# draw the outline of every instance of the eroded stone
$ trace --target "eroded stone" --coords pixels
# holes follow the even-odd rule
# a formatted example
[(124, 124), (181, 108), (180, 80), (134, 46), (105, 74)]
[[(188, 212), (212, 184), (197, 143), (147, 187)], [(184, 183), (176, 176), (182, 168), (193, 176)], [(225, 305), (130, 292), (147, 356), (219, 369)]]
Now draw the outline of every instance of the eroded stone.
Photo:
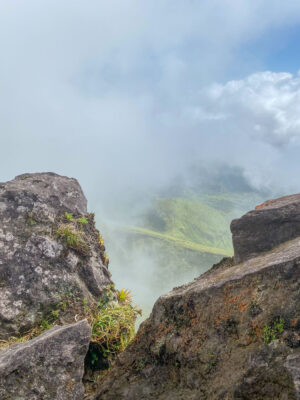
[(27, 343), (15, 345), (8, 349), (0, 352), (0, 399), (37, 400), (82, 400), (84, 395), (84, 388), (82, 382), (82, 378), (84, 371), (84, 359), (88, 349), (91, 335), (91, 329), (87, 321), (83, 320), (75, 324), (58, 327), (53, 328), (38, 337), (27, 342)]

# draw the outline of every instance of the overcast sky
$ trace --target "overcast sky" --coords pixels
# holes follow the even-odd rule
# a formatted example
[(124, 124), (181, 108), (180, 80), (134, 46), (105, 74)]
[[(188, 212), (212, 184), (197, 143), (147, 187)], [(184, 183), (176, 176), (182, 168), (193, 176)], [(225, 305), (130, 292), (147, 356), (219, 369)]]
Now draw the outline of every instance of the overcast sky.
[(300, 2), (296, 0), (125, 0), (9, 0), (0, 0), (0, 133), (1, 141), (0, 182), (25, 172), (52, 171), (78, 178), (90, 199), (108, 200), (141, 188), (164, 184), (194, 163), (225, 163), (241, 167), (250, 183), (256, 187), (273, 186), (300, 192), (300, 76), (298, 72), (300, 65)]

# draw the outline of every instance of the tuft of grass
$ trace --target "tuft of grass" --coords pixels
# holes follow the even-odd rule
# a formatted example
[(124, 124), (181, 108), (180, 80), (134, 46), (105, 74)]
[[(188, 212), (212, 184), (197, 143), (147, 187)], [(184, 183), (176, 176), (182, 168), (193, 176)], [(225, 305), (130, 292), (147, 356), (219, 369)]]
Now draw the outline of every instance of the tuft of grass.
[(87, 225), (89, 222), (87, 218), (85, 217), (81, 217), (77, 219), (77, 222), (82, 225)]
[(41, 325), (36, 327), (32, 329), (28, 332), (22, 335), (18, 336), (12, 336), (6, 340), (0, 340), (0, 350), (2, 350), (15, 344), (24, 343), (38, 336), (44, 332), (45, 328)]
[(67, 247), (72, 249), (79, 253), (79, 254), (84, 256), (88, 255), (89, 251), (89, 247), (88, 246), (83, 239), (83, 233), (76, 229), (76, 227), (70, 224), (60, 224), (55, 232), (57, 237), (62, 239)]
[(65, 219), (69, 221), (73, 221), (73, 214), (71, 213), (65, 212)]
[(100, 347), (103, 355), (106, 357), (115, 355), (125, 350), (125, 349), (135, 336), (135, 322), (138, 314), (142, 312), (128, 302), (119, 303), (114, 301), (109, 303), (106, 305), (99, 305), (93, 314), (92, 321), (92, 341), (97, 343)]
[(276, 335), (274, 331), (273, 330), (270, 325), (266, 325), (263, 330), (263, 338), (265, 342), (265, 343), (269, 343), (274, 340), (276, 339)]
[(104, 262), (107, 267), (109, 263), (109, 258), (107, 254), (105, 252), (104, 254)]
[[(124, 350), (133, 339), (135, 335), (135, 323), (138, 315), (141, 315), (141, 310), (131, 304), (130, 290), (123, 289), (120, 291), (115, 291), (114, 286), (110, 285), (105, 289), (102, 297), (99, 301), (96, 307), (91, 308), (86, 315), (92, 327), (92, 343), (96, 344), (100, 350), (101, 356), (109, 358), (113, 357)], [(121, 292), (127, 301), (120, 301), (118, 294)]]
[(36, 222), (34, 218), (34, 213), (32, 212), (28, 212), (27, 216), (26, 223), (28, 226), (32, 226), (36, 225)]
[(272, 341), (277, 339), (284, 331), (284, 320), (283, 318), (279, 318), (278, 320), (274, 322), (270, 325), (265, 325), (264, 329), (263, 330), (263, 338), (265, 342), (265, 343), (269, 343)]
[(132, 298), (131, 295), (131, 290), (126, 289), (122, 288), (121, 290), (117, 290), (117, 294), (118, 300), (122, 303), (130, 303)]
[(53, 325), (46, 320), (42, 320), (41, 324), (40, 328), (41, 327), (43, 331), (46, 330), (50, 329), (52, 326)]
[(104, 241), (102, 235), (101, 236), (100, 231), (98, 235), (98, 239), (100, 246), (100, 247), (104, 246)]
[(24, 343), (40, 335), (51, 328), (55, 325), (55, 320), (59, 317), (56, 317), (56, 310), (53, 310), (48, 318), (43, 319), (40, 323), (40, 325), (37, 325), (21, 335), (16, 336), (12, 336), (9, 338), (5, 340), (0, 340), (0, 350), (2, 350), (15, 344)]

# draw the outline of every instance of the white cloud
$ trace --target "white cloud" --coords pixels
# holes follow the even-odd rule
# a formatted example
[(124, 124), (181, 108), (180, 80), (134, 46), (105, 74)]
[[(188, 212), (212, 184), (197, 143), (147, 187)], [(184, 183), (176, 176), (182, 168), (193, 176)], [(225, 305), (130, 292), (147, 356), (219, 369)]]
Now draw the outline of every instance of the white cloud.
[(292, 143), (300, 144), (300, 77), (287, 73), (277, 73), (267, 71), (251, 75), (243, 80), (235, 81), (231, 81), (223, 85), (216, 84), (200, 93), (200, 107), (194, 109), (194, 114), (199, 116), (199, 120), (208, 118), (212, 120), (217, 120), (221, 119), (223, 124), (236, 126), (237, 135), (246, 135), (252, 137), (256, 140), (261, 140), (275, 146), (282, 146)]
[(290, 0), (284, 2), (276, 0), (210, 0), (196, 1), (164, 0), (160, 1), (116, 0), (89, 1), (59, 0), (16, 0), (0, 3), (0, 95), (1, 181), (25, 171), (50, 170), (79, 177), (89, 196), (121, 198), (123, 194), (158, 183), (162, 183), (186, 167), (196, 159), (214, 162), (220, 160), (241, 165), (254, 177), (253, 165), (258, 166), (255, 181), (264, 181), (259, 176), (273, 176), (269, 171), (288, 157), (291, 143), (298, 144), (299, 78), (289, 74), (259, 73), (242, 80), (212, 86), (213, 82), (226, 82), (239, 65), (239, 74), (249, 75), (257, 61), (255, 54), (245, 60), (239, 49), (262, 39), (266, 33), (300, 22), (300, 3)]
[(191, 136), (196, 138), (194, 145), (197, 141), (197, 134), (200, 138), (197, 154), (199, 158), (211, 163), (222, 162), (234, 165), (238, 165), (244, 168), (245, 175), (253, 185), (260, 188), (269, 186), (278, 189), (299, 191), (300, 187), (298, 179), (300, 168), (298, 157), (300, 146), (300, 75), (293, 76), (289, 73), (277, 73), (266, 71), (253, 74), (242, 80), (228, 82), (224, 84), (214, 84), (198, 92), (197, 97), (186, 107), (178, 118), (181, 122), (181, 126), (185, 125), (192, 132)]

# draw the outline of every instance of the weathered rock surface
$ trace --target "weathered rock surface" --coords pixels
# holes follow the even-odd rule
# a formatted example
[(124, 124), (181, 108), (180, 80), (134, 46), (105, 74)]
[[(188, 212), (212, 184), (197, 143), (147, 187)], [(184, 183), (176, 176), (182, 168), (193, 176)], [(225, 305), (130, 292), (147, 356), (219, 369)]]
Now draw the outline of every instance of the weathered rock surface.
[[(300, 218), (297, 196), (283, 199), (268, 205), (265, 210), (250, 213), (246, 216), (253, 224), (251, 232), (253, 243), (250, 254), (260, 254), (242, 263), (234, 264), (233, 259), (226, 259), (189, 284), (177, 288), (158, 299), (149, 318), (141, 325), (135, 340), (119, 358), (114, 367), (101, 381), (94, 399), (101, 400), (127, 399), (134, 400), (263, 400), (291, 400), (300, 398), (300, 290), (300, 237), (285, 241), (297, 234), (297, 222)], [(260, 232), (265, 216), (272, 226), (272, 214), (276, 222), (271, 230), (276, 240), (272, 241), (266, 236), (267, 230)], [(272, 249), (265, 253), (266, 248), (254, 246), (261, 241), (267, 241)], [(247, 225), (234, 224), (234, 233), (238, 234), (237, 226), (246, 231)], [(281, 224), (287, 228), (286, 233)], [(273, 247), (281, 241), (280, 246)]]
[(263, 252), (270, 250), (281, 243), (300, 236), (300, 194), (287, 196), (277, 199), (268, 201), (261, 205), (257, 206), (255, 210), (249, 212), (240, 218), (232, 221), (231, 227), (235, 257), (235, 263), (240, 263)]
[(91, 328), (86, 320), (83, 320), (78, 323), (61, 327), (55, 327), (40, 336), (25, 343), (16, 345), (4, 351), (0, 352), (0, 399), (5, 400), (82, 400), (84, 395), (84, 388), (82, 384), (82, 378), (84, 371), (84, 358), (86, 354), (90, 340), (91, 334)]
[[(87, 201), (77, 181), (51, 173), (24, 174), (7, 183), (0, 183), (0, 339), (5, 339), (13, 335), (23, 334), (49, 317), (49, 313), (60, 319), (61, 324), (72, 322), (79, 309), (70, 307), (76, 299), (82, 304), (82, 300), (97, 301), (104, 287), (111, 283), (103, 244), (99, 239), (99, 233), (94, 226), (93, 215), (87, 213)], [(57, 310), (58, 304), (63, 305)]]

